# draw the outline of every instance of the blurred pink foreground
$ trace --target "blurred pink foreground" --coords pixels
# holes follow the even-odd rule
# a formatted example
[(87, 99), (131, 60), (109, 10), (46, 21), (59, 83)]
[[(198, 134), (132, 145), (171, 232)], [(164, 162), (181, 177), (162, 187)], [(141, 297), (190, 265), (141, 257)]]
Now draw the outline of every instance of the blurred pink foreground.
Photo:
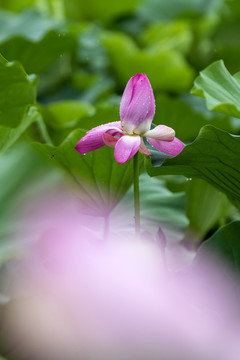
[(76, 201), (64, 194), (40, 200), (26, 212), (27, 219), (25, 228), (21, 234), (27, 242), (26, 252), (20, 261), (14, 263), (11, 268), (12, 278), (11, 300), (3, 306), (0, 330), (0, 340), (2, 352), (11, 359), (60, 359), (64, 360), (75, 359), (118, 359), (209, 360), (239, 360), (240, 348), (240, 324), (236, 296), (237, 285), (231, 279), (231, 274), (220, 270), (220, 266), (212, 266), (212, 259), (199, 257), (189, 266), (176, 273), (168, 271), (162, 261), (161, 249), (156, 242), (144, 239), (138, 240), (119, 231), (117, 235), (110, 233), (107, 240), (103, 238), (103, 233), (96, 218), (90, 215), (86, 215)]

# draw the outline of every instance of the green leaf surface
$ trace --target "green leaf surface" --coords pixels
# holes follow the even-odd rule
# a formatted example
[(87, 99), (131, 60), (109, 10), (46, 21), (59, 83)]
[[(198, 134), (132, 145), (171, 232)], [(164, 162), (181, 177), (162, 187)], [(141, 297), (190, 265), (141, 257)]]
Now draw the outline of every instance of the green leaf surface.
[(129, 1), (129, 0), (114, 1), (108, 0), (88, 0), (88, 3), (84, 0), (64, 0), (65, 7), (67, 16), (76, 20), (96, 20), (96, 19), (104, 21), (108, 21), (115, 18), (119, 16), (127, 15), (133, 11), (136, 6), (140, 1), (136, 0)]
[(230, 211), (231, 207), (229, 202), (225, 195), (215, 188), (206, 182), (200, 179), (195, 178), (188, 181), (186, 185), (186, 192), (187, 204), (186, 211), (188, 218), (190, 221), (188, 229), (190, 233), (196, 237), (202, 237), (206, 235), (213, 227), (220, 223), (225, 222), (226, 218)]
[(27, 11), (16, 15), (6, 12), (0, 12), (0, 52), (10, 61), (17, 60), (21, 62), (28, 73), (39, 73), (43, 71), (61, 56), (64, 54), (73, 52), (76, 43), (74, 37), (71, 35), (66, 33), (62, 25), (53, 19), (41, 15), (33, 11)]
[(49, 133), (55, 145), (59, 145), (73, 130), (79, 128), (89, 130), (95, 127), (108, 122), (119, 121), (119, 108), (115, 106), (108, 104), (97, 105), (96, 107), (86, 102), (78, 101), (65, 101), (53, 103), (49, 105), (43, 109), (43, 113), (44, 119), (49, 129)]
[(62, 34), (53, 30), (48, 32), (39, 42), (34, 42), (17, 36), (4, 43), (0, 44), (0, 50), (8, 60), (17, 60), (21, 62), (28, 73), (36, 73), (38, 74), (49, 67), (52, 64), (60, 57), (64, 54), (73, 52), (74, 47), (76, 44), (74, 40), (71, 36)]
[[(77, 129), (72, 132), (64, 141), (60, 146), (53, 146), (45, 144), (34, 143), (34, 147), (38, 150), (50, 161), (54, 161), (67, 170), (75, 179), (79, 186), (85, 201), (87, 202), (87, 206), (89, 206), (95, 210), (97, 214), (102, 215), (113, 208), (119, 201), (128, 189), (132, 183), (132, 160), (124, 164), (120, 165), (115, 161), (113, 149), (105, 146), (102, 148), (83, 155), (79, 154), (75, 149), (75, 147), (80, 138), (84, 136), (86, 131), (85, 130)], [(54, 155), (54, 159), (49, 159), (53, 153)]]
[[(164, 225), (170, 227), (185, 229), (189, 222), (186, 216), (186, 197), (184, 192), (176, 193), (175, 194), (168, 190), (166, 186), (165, 181), (160, 179), (154, 178), (150, 179), (148, 175), (145, 173), (141, 175), (139, 180), (140, 192), (141, 217), (146, 219), (149, 221), (154, 221), (158, 222), (160, 226)], [(130, 203), (133, 196), (133, 188), (130, 189), (132, 190), (128, 194)]]
[(185, 53), (189, 50), (193, 39), (193, 35), (190, 26), (188, 22), (180, 21), (174, 22), (163, 22), (150, 25), (143, 34), (142, 41), (143, 45), (147, 46), (151, 45), (152, 46), (157, 46), (163, 50), (167, 51), (171, 49), (179, 50), (180, 52)]
[(7, 62), (7, 61), (0, 53), (0, 64), (3, 64)]
[(48, 125), (55, 129), (59, 129), (72, 127), (72, 126), (76, 125), (81, 118), (95, 114), (95, 110), (94, 106), (86, 102), (74, 101), (63, 101), (59, 102), (53, 103), (47, 106), (48, 111), (52, 115), (48, 122)]
[(23, 116), (18, 126), (13, 128), (1, 125), (0, 126), (0, 151), (3, 152), (10, 148), (20, 137), (33, 122), (41, 121), (41, 118), (39, 113), (36, 108), (37, 107), (30, 107)]
[(36, 90), (36, 76), (28, 76), (21, 65), (16, 62), (8, 62), (2, 57), (0, 57), (0, 151), (4, 151), (14, 144), (30, 125), (33, 121), (38, 121), (39, 115), (35, 106), (31, 106), (35, 104)]
[(35, 0), (0, 0), (0, 7), (7, 10), (12, 11), (20, 11), (26, 8), (30, 7), (34, 4)]
[(240, 118), (240, 86), (239, 75), (237, 74), (233, 76), (229, 73), (225, 66), (223, 61), (221, 60), (215, 62), (202, 71), (195, 81), (194, 86), (192, 90), (192, 94), (205, 98), (206, 100), (207, 107), (209, 110), (216, 111)]
[(49, 130), (49, 134), (54, 144), (58, 145), (68, 136), (70, 132), (77, 128), (81, 127), (80, 122), (82, 118), (89, 117), (95, 113), (95, 108), (90, 104), (86, 102), (74, 101), (60, 101), (49, 105), (43, 109), (43, 114), (45, 122), (47, 125)]
[(36, 76), (28, 76), (25, 72), (23, 68), (19, 63), (15, 62), (0, 62), (0, 124), (5, 126), (12, 127), (17, 126), (24, 114), (27, 106), (35, 103), (36, 91)]
[(240, 229), (240, 221), (235, 221), (221, 228), (199, 248), (196, 259), (207, 252), (208, 253), (219, 256), (230, 264), (237, 274), (238, 276), (240, 273), (240, 243), (239, 239)]
[(125, 86), (131, 76), (133, 76), (137, 73), (146, 73), (154, 89), (159, 89), (179, 91), (188, 89), (191, 85), (194, 76), (194, 72), (190, 65), (186, 61), (183, 55), (180, 51), (173, 49), (166, 51), (160, 47), (156, 46), (142, 49), (138, 48), (132, 39), (126, 35), (119, 33), (109, 33), (102, 34), (102, 41), (108, 52), (112, 69), (113, 69), (117, 77), (119, 83), (123, 87)]
[(149, 0), (143, 2), (139, 8), (138, 12), (139, 16), (145, 20), (150, 22), (157, 21), (167, 21), (179, 18), (184, 16), (187, 17), (194, 17), (204, 15), (211, 13), (216, 13), (221, 7), (223, 1), (221, 0), (184, 0), (171, 0), (171, 4), (165, 0)]
[(188, 178), (196, 177), (205, 180), (218, 189), (226, 194), (230, 198), (238, 200), (240, 199), (240, 184), (239, 180), (240, 170), (240, 137), (234, 136), (226, 132), (209, 125), (202, 128), (196, 140), (191, 144), (185, 147), (179, 155), (173, 158), (167, 159), (163, 162), (164, 157), (162, 153), (157, 154), (155, 151), (155, 157), (152, 157), (152, 163), (150, 158), (146, 158), (146, 167), (150, 176), (156, 176), (170, 174), (177, 174), (186, 176)]
[(95, 113), (90, 116), (88, 116), (81, 118), (79, 123), (80, 127), (89, 130), (94, 127), (110, 122), (120, 121), (119, 108), (119, 106), (112, 105), (108, 103), (106, 104), (100, 104), (95, 107)]
[[(227, 131), (238, 134), (239, 129), (235, 129), (232, 119), (225, 115), (212, 113), (206, 109), (202, 99), (190, 95), (190, 100), (195, 100), (197, 107), (181, 98), (174, 98), (164, 94), (160, 94), (155, 97), (156, 107), (155, 115), (153, 121), (155, 125), (163, 124), (172, 127), (175, 131), (177, 136), (181, 141), (186, 142), (192, 141), (198, 134), (201, 127), (210, 124)], [(204, 108), (202, 110), (202, 104)]]
[(47, 32), (53, 29), (57, 30), (61, 30), (62, 26), (60, 23), (52, 18), (44, 16), (37, 12), (32, 10), (21, 12), (17, 14), (6, 11), (0, 10), (0, 43), (4, 42), (15, 36), (23, 37), (30, 40), (34, 41), (38, 41), (45, 36)]
[[(37, 167), (36, 157), (33, 157), (33, 154), (26, 145), (21, 144), (14, 147), (6, 153), (0, 153), (0, 185), (1, 183), (0, 192), (0, 201), (1, 205), (0, 210), (0, 265), (5, 256), (4, 247), (8, 245), (11, 247), (12, 242), (13, 232), (16, 231), (16, 221), (15, 216), (13, 222), (13, 214), (16, 210), (18, 201), (17, 199), (19, 195), (21, 196), (25, 185), (29, 186), (28, 180), (33, 172), (33, 169)], [(22, 198), (20, 203), (22, 208), (23, 199)]]
[[(233, 14), (238, 16), (236, 18), (230, 15), (231, 16), (226, 17), (225, 21), (221, 22), (217, 28), (214, 34), (214, 40), (213, 38), (214, 43), (215, 57), (213, 58), (220, 59), (224, 59), (224, 63), (231, 73), (235, 73), (235, 72), (239, 71), (239, 61), (238, 61), (240, 54), (240, 40), (238, 34), (240, 29), (239, 20), (239, 16), (235, 13)], [(227, 3), (230, 5), (230, 2)]]

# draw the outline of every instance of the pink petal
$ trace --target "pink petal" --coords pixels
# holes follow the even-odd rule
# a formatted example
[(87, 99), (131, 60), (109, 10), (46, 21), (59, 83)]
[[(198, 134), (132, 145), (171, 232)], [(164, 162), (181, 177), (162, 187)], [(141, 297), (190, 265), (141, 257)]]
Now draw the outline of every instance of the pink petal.
[[(116, 144), (119, 139), (119, 137), (122, 137), (124, 135), (122, 131), (121, 131), (117, 128), (112, 128), (108, 130), (103, 134), (103, 140), (105, 144), (106, 145), (114, 148)], [(116, 137), (117, 135), (118, 137), (118, 138)]]
[(114, 129), (113, 127), (109, 129), (104, 133), (107, 134), (108, 134), (115, 137), (115, 136), (119, 136), (120, 137), (124, 135), (123, 131), (120, 129), (116, 127)]
[(103, 140), (103, 135), (106, 131), (114, 128), (118, 130), (118, 129), (121, 130), (121, 123), (122, 122), (118, 121), (117, 122), (113, 122), (102, 125), (99, 126), (92, 129), (86, 133), (84, 137), (80, 139), (75, 148), (80, 154), (84, 154), (91, 151), (95, 150), (105, 145), (104, 141)]
[(141, 142), (139, 150), (143, 155), (150, 156), (151, 154), (147, 148), (146, 147), (144, 143), (142, 138), (141, 137)]
[(175, 131), (171, 128), (167, 126), (163, 125), (159, 125), (154, 128), (155, 129), (149, 130), (142, 136), (144, 136), (149, 137), (158, 140), (171, 141), (174, 139), (175, 135)]
[(121, 164), (126, 162), (127, 161), (135, 155), (139, 149), (141, 141), (141, 138), (138, 136), (130, 136), (126, 135), (124, 136), (123, 136), (118, 140), (116, 144), (114, 153), (116, 161)]
[(184, 146), (184, 145), (179, 139), (175, 137), (172, 141), (165, 141), (148, 138), (147, 139), (151, 145), (160, 151), (167, 154), (172, 156), (176, 156), (183, 150)]
[(107, 133), (104, 133), (103, 136), (103, 140), (105, 144), (106, 145), (110, 147), (114, 148), (116, 144), (119, 139)]
[(155, 110), (155, 103), (154, 96), (150, 82), (145, 74), (137, 74), (129, 80), (124, 91), (121, 101), (120, 106), (120, 116), (123, 128), (129, 134), (142, 134), (150, 129), (151, 123), (154, 116)]

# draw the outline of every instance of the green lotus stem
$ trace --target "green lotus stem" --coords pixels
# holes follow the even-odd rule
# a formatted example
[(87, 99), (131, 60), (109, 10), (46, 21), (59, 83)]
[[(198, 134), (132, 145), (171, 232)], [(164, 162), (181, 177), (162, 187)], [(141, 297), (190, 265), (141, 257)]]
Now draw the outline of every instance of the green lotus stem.
[(134, 192), (134, 203), (135, 223), (135, 231), (136, 237), (139, 237), (140, 233), (140, 209), (139, 190), (139, 165), (138, 152), (134, 155), (133, 160), (133, 172)]

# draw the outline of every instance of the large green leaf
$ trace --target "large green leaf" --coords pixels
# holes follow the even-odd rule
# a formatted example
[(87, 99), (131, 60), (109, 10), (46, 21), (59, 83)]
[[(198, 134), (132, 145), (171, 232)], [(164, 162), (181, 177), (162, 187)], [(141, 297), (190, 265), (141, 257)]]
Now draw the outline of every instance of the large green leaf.
[(240, 118), (240, 78), (238, 73), (233, 76), (229, 73), (225, 66), (223, 61), (221, 60), (215, 62), (202, 71), (195, 81), (194, 86), (192, 90), (192, 94), (205, 98), (208, 109), (211, 110), (220, 112), (234, 116)]
[(36, 107), (30, 107), (23, 116), (18, 126), (16, 127), (9, 127), (1, 125), (0, 126), (0, 151), (4, 152), (5, 151), (14, 144), (30, 125), (34, 122), (41, 122), (42, 120), (40, 115)]
[(240, 185), (239, 181), (240, 169), (240, 137), (232, 135), (222, 130), (216, 128), (210, 125), (208, 125), (202, 128), (196, 140), (191, 144), (185, 147), (179, 155), (173, 158), (169, 159), (167, 155), (164, 155), (156, 150), (151, 159), (147, 158), (147, 170), (150, 176), (155, 176), (167, 174), (180, 174), (189, 178), (196, 177), (205, 180), (234, 200), (240, 201)]
[[(159, 225), (157, 226), (166, 226), (172, 228), (185, 229), (189, 222), (186, 216), (186, 197), (184, 192), (173, 193), (167, 189), (166, 184), (164, 180), (155, 178), (150, 178), (146, 173), (142, 173), (139, 179), (140, 193), (140, 198), (141, 218), (145, 219), (149, 222), (153, 221)], [(124, 198), (124, 200), (129, 200), (124, 204), (133, 204), (133, 187), (131, 187), (127, 194)]]
[(199, 248), (196, 259), (203, 254), (203, 255), (207, 252), (213, 255), (217, 255), (226, 260), (232, 267), (239, 276), (240, 274), (240, 243), (239, 239), (240, 229), (240, 221), (235, 221), (221, 228)]
[(36, 12), (31, 10), (23, 12), (17, 14), (6, 11), (0, 10), (0, 28), (1, 32), (0, 37), (0, 41), (1, 43), (6, 41), (10, 38), (17, 36), (22, 37), (34, 41), (38, 41), (45, 36), (46, 33), (52, 29), (59, 30), (61, 29), (61, 25), (56, 21), (52, 18), (43, 16)]
[(214, 113), (207, 110), (204, 103), (203, 99), (198, 98), (190, 95), (186, 100), (195, 100), (196, 104), (192, 104), (186, 101), (185, 98), (173, 98), (167, 95), (160, 94), (155, 97), (156, 107), (156, 112), (153, 121), (155, 125), (164, 124), (173, 128), (176, 132), (176, 136), (184, 142), (189, 142), (196, 138), (201, 128), (205, 125), (210, 124), (218, 127), (224, 130), (237, 134), (240, 129), (235, 129), (231, 118), (225, 115)]
[(36, 76), (28, 76), (20, 64), (16, 62), (8, 62), (2, 57), (0, 57), (0, 151), (7, 150), (22, 135), (32, 122), (39, 121), (39, 115), (35, 106), (34, 106), (36, 94)]
[(28, 73), (40, 73), (48, 67), (61, 56), (66, 53), (71, 53), (73, 50), (76, 44), (74, 40), (71, 36), (63, 34), (53, 30), (48, 32), (39, 42), (34, 42), (29, 40), (25, 38), (21, 38), (17, 36), (1, 44), (0, 45), (0, 50), (8, 60), (17, 60), (21, 62)]
[(56, 21), (50, 18), (41, 15), (33, 11), (27, 11), (20, 14), (13, 14), (1, 11), (0, 14), (0, 51), (9, 61), (16, 60), (20, 61), (28, 73), (39, 73), (45, 69), (61, 56), (66, 53), (71, 53), (76, 45), (76, 43), (73, 36), (66, 33), (64, 27)]
[(17, 126), (19, 122), (22, 118), (25, 111), (27, 105), (35, 103), (36, 91), (36, 76), (28, 76), (25, 72), (23, 68), (19, 63), (13, 62), (0, 62), (0, 124), (5, 126), (12, 127)]
[(170, 49), (166, 51), (160, 46), (152, 46), (148, 48), (140, 49), (131, 38), (126, 35), (119, 33), (109, 33), (102, 34), (102, 41), (108, 52), (112, 68), (116, 75), (119, 83), (123, 87), (125, 86), (131, 76), (135, 75), (137, 72), (142, 73), (146, 73), (154, 89), (162, 89), (178, 91), (188, 89), (192, 82), (194, 73), (193, 69), (191, 67), (186, 61), (182, 53), (175, 49)]
[[(97, 214), (102, 215), (113, 208), (126, 192), (132, 183), (132, 161), (119, 165), (114, 158), (114, 153), (112, 149), (105, 146), (102, 148), (84, 155), (79, 154), (75, 149), (75, 147), (79, 139), (85, 134), (86, 130), (77, 129), (72, 132), (64, 141), (61, 145), (57, 146), (35, 143), (34, 147), (38, 150), (50, 161), (58, 163), (62, 167), (66, 169), (75, 179), (80, 187), (86, 206), (93, 208)], [(54, 159), (50, 157), (54, 154)]]
[(200, 179), (195, 178), (186, 182), (186, 191), (187, 205), (186, 212), (188, 217), (190, 221), (188, 229), (190, 236), (194, 236), (197, 240), (202, 237), (206, 235), (213, 227), (220, 223), (224, 223), (231, 210), (231, 207), (229, 202), (225, 195), (215, 188), (206, 182)]

